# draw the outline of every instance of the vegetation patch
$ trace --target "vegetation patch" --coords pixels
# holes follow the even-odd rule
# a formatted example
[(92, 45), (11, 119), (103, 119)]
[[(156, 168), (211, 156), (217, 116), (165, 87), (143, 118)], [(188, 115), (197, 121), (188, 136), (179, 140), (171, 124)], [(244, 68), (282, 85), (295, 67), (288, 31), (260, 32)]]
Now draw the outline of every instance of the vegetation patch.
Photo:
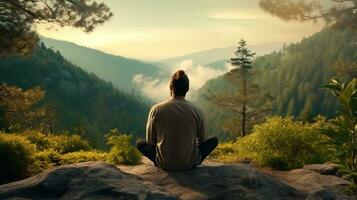
[(16, 180), (31, 175), (33, 171), (33, 167), (35, 163), (35, 159), (36, 145), (32, 144), (25, 138), (20, 136), (9, 134), (0, 133), (0, 178), (0, 183), (10, 180)]
[(255, 126), (252, 133), (248, 136), (239, 138), (235, 143), (230, 143), (222, 145), (215, 151), (215, 156), (218, 158), (229, 158), (238, 160), (245, 159), (251, 160), (256, 164), (260, 166), (269, 166), (275, 169), (284, 170), (304, 167), (302, 165), (313, 163), (322, 163), (327, 161), (333, 156), (333, 148), (328, 144), (329, 138), (319, 133), (320, 128), (331, 126), (324, 118), (317, 118), (314, 123), (306, 123), (295, 121), (291, 118), (274, 117), (270, 117), (263, 123)]
[(108, 143), (111, 147), (111, 148), (107, 156), (107, 161), (116, 165), (120, 164), (133, 165), (140, 164), (141, 160), (141, 155), (139, 151), (134, 147), (131, 144), (132, 136), (128, 135), (108, 135), (107, 138)]
[(44, 170), (62, 165), (92, 161), (96, 161), (109, 162), (115, 164), (125, 164), (132, 165), (139, 164), (141, 160), (141, 155), (131, 144), (131, 136), (118, 134), (108, 136), (108, 146), (111, 147), (109, 152), (100, 151), (92, 148), (87, 140), (83, 139), (78, 135), (74, 135), (60, 134), (56, 135), (52, 134), (46, 135), (39, 131), (28, 130), (20, 133), (0, 133), (0, 183), (4, 183), (28, 177), (38, 173)]

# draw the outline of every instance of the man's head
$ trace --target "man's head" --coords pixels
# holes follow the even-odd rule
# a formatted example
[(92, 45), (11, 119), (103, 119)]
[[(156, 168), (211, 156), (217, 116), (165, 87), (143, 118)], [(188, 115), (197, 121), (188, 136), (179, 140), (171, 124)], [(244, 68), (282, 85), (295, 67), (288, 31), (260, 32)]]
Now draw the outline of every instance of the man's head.
[(185, 96), (186, 94), (189, 90), (189, 80), (184, 70), (178, 70), (173, 74), (171, 78), (170, 85), (171, 96)]

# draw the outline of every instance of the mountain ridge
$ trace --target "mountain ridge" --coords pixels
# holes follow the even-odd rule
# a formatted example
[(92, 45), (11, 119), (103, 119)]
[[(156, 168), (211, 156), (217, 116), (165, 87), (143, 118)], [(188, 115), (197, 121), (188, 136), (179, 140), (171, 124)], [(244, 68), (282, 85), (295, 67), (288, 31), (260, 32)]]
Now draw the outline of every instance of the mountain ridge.
[(40, 105), (55, 105), (55, 110), (54, 129), (56, 133), (69, 132), (69, 133), (82, 134), (96, 146), (101, 148), (105, 143), (104, 135), (109, 131), (114, 128), (126, 133), (142, 137), (145, 129), (146, 114), (148, 111), (148, 105), (141, 97), (126, 93), (116, 88), (111, 84), (99, 78), (94, 74), (88, 72), (66, 60), (59, 52), (55, 52), (44, 45), (39, 45), (31, 56), (27, 57), (23, 57), (13, 56), (0, 60), (0, 81), (11, 85), (15, 85), (23, 89), (39, 87), (46, 92), (44, 99), (40, 101)]
[[(204, 50), (187, 54), (185, 55), (175, 57), (164, 59), (159, 62), (161, 62), (167, 65), (169, 65), (176, 64), (185, 60), (191, 59), (197, 64), (205, 65), (218, 61), (223, 60), (227, 60), (234, 56), (234, 52), (236, 48), (236, 46), (232, 46), (228, 47), (225, 47), (209, 49)], [(276, 51), (283, 47), (284, 44), (279, 42), (272, 42), (268, 43), (265, 43), (253, 45), (248, 45), (249, 48), (259, 56), (270, 53), (274, 51)]]
[(83, 69), (88, 72), (96, 74), (99, 77), (103, 79), (112, 83), (116, 87), (122, 90), (129, 92), (138, 88), (136, 86), (131, 79), (138, 74), (143, 74), (149, 76), (158, 76), (160, 69), (155, 65), (151, 63), (146, 63), (142, 61), (136, 59), (123, 57), (124, 56), (114, 55), (93, 48), (89, 48), (72, 42), (65, 41), (48, 38), (41, 36), (40, 38), (43, 43), (48, 47), (60, 52), (65, 58)]

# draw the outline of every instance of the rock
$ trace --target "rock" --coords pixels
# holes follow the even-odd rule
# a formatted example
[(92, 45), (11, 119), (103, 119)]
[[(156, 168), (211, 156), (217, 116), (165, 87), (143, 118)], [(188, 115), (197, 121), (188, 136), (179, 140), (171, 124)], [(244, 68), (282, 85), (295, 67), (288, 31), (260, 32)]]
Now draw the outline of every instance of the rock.
[(34, 199), (38, 200), (51, 199), (105, 199), (151, 200), (184, 199), (194, 200), (199, 199), (238, 199), (242, 200), (249, 199), (269, 200), (273, 199), (296, 200), (304, 199), (315, 200), (344, 199), (353, 199), (343, 194), (336, 188), (348, 184), (348, 182), (334, 176), (320, 174), (308, 169), (293, 170), (289, 172), (275, 172), (275, 177), (256, 170), (251, 164), (226, 164), (214, 162), (206, 162), (196, 169), (182, 172), (167, 172), (153, 166), (147, 159), (142, 165), (134, 166), (119, 166), (98, 162), (89, 162), (63, 166), (49, 170), (30, 178), (0, 186), (0, 199), (20, 199), (25, 200)]
[(325, 189), (309, 194), (306, 200), (347, 200), (356, 199), (352, 197), (342, 193), (341, 191), (336, 188), (327, 188), (329, 189)]
[(337, 165), (332, 163), (327, 163), (323, 164), (309, 164), (304, 166), (303, 169), (305, 169), (313, 171), (321, 174), (328, 175), (336, 175), (338, 171)]
[(285, 183), (291, 186), (297, 190), (308, 194), (307, 199), (312, 200), (324, 200), (355, 199), (352, 197), (350, 197), (342, 193), (342, 190), (346, 188), (350, 183), (347, 181), (339, 177), (331, 175), (325, 175), (318, 173), (314, 170), (310, 170), (309, 167), (305, 167), (302, 169), (297, 169), (289, 171), (272, 171), (266, 172), (275, 178), (280, 180)]
[(155, 167), (148, 163), (135, 167), (120, 167), (123, 171), (140, 176), (145, 182), (149, 182), (164, 188), (164, 190), (182, 199), (242, 199), (259, 199), (263, 200), (280, 199), (304, 199), (305, 194), (299, 192), (293, 188), (256, 170), (253, 166), (245, 164), (231, 164), (227, 165), (216, 163), (206, 163), (194, 170), (179, 172), (166, 172)]
[(0, 185), (0, 199), (34, 199), (38, 200), (47, 199), (109, 199), (129, 199), (161, 200), (172, 199), (178, 199), (160, 190), (151, 185), (144, 184), (140, 178), (126, 173), (120, 170), (116, 167), (110, 164), (94, 162), (86, 162), (88, 163), (83, 163), (64, 166), (49, 170), (30, 178), (24, 180), (2, 185)]

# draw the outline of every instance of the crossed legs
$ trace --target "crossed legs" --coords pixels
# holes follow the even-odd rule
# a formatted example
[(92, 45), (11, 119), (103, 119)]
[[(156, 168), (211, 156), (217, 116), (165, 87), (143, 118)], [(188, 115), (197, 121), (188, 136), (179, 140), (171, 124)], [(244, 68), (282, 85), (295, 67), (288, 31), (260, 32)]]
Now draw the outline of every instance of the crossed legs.
[[(149, 159), (156, 165), (156, 146), (154, 145), (149, 144), (144, 140), (141, 139), (136, 142), (137, 149), (146, 157)], [(211, 137), (201, 143), (199, 143), (198, 148), (201, 154), (201, 161), (200, 163), (216, 148), (218, 144), (218, 140), (217, 137)]]

